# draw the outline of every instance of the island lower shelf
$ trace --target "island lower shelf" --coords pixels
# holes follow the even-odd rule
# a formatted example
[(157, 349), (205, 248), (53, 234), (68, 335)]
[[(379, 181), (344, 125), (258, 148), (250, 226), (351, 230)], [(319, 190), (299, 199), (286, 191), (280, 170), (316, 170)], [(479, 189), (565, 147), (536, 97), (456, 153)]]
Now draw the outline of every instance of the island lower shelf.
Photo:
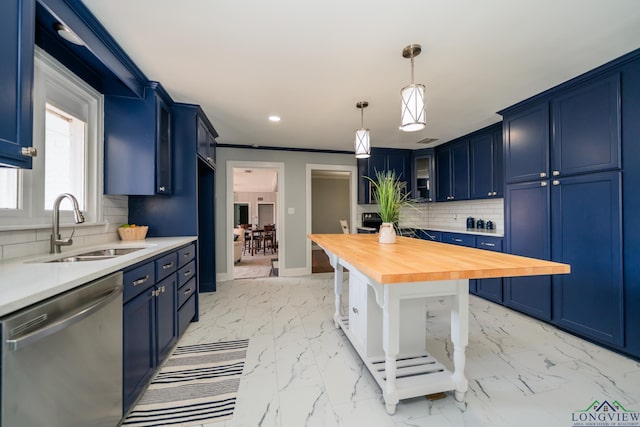
[[(396, 385), (398, 392), (398, 396), (400, 400), (418, 396), (454, 390), (455, 385), (452, 377), (453, 373), (432, 356), (425, 352), (399, 354), (396, 358)], [(349, 316), (342, 316), (337, 323), (348, 339), (379, 386), (384, 390), (384, 385), (387, 378), (385, 366), (385, 357), (383, 353), (378, 356), (366, 356), (363, 350), (349, 328)]]

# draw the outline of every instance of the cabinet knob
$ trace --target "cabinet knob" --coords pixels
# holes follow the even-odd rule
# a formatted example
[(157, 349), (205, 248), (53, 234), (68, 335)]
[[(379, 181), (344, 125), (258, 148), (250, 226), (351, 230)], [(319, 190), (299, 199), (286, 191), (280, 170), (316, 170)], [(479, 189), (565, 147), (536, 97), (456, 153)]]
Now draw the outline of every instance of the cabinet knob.
[(492, 192), (492, 195), (495, 196), (497, 195), (497, 192), (493, 191), (495, 192)]
[(542, 183), (541, 181), (541, 186), (544, 187), (548, 185), (549, 184), (545, 181), (543, 181)]
[(560, 175), (560, 171), (556, 170), (555, 169), (552, 173), (553, 176), (558, 176)]
[(542, 172), (539, 174), (540, 178), (543, 178), (547, 177), (547, 173), (543, 172)]
[(36, 157), (37, 155), (37, 149), (33, 147), (22, 147), (21, 149), (21, 153), (23, 156), (32, 157)]
[(489, 193), (486, 195), (491, 196), (493, 195), (493, 192), (487, 192)]
[(165, 190), (165, 186), (160, 186), (159, 189), (159, 191), (164, 192)]
[(560, 181), (558, 180), (553, 180), (553, 185), (556, 186), (560, 184)]

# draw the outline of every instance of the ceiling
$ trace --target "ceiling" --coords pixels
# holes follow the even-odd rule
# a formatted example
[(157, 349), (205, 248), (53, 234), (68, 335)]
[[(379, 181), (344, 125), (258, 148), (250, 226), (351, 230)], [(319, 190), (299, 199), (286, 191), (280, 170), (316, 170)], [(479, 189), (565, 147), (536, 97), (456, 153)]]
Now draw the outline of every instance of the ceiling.
[(233, 168), (233, 192), (278, 192), (278, 178), (276, 169), (256, 168)]
[[(427, 138), (437, 138), (436, 145), (501, 120), (495, 112), (640, 47), (640, 3), (636, 0), (400, 0), (392, 2), (377, 0), (328, 0), (309, 2), (294, 0), (259, 1), (163, 0), (82, 0), (150, 79), (160, 81), (175, 101), (200, 104), (219, 133), (218, 143), (353, 151), (353, 131), (360, 127), (360, 112), (355, 106), (359, 100), (370, 102), (364, 113), (364, 126), (371, 129), (372, 146), (410, 148), (433, 146), (416, 143)], [(422, 44), (422, 54), (415, 58), (415, 82), (427, 85), (427, 129), (409, 134), (399, 131), (400, 89), (410, 83), (410, 61), (402, 57), (402, 48), (412, 43)], [(271, 113), (283, 117), (278, 124), (266, 120)]]

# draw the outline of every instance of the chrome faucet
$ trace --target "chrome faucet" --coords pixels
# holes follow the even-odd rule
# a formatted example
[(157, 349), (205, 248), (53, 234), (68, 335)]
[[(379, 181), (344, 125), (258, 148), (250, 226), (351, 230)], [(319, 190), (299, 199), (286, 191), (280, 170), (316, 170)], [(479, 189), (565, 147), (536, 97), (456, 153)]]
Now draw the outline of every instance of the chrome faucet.
[(62, 193), (55, 199), (53, 207), (53, 217), (52, 232), (50, 240), (50, 253), (61, 253), (60, 246), (70, 246), (73, 242), (72, 237), (75, 230), (72, 230), (71, 236), (67, 239), (61, 239), (59, 228), (59, 213), (61, 201), (65, 198), (70, 199), (73, 205), (74, 218), (75, 224), (83, 223), (85, 220), (81, 212), (76, 198), (71, 193)]

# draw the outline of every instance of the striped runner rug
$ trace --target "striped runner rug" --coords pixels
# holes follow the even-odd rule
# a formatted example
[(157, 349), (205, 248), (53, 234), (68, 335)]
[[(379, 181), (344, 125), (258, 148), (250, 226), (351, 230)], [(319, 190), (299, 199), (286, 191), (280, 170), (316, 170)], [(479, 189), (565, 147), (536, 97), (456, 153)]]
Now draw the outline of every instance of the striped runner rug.
[(236, 398), (249, 340), (232, 341), (182, 346), (177, 347), (153, 380), (141, 398), (121, 426), (198, 426), (231, 418), (235, 407)]

